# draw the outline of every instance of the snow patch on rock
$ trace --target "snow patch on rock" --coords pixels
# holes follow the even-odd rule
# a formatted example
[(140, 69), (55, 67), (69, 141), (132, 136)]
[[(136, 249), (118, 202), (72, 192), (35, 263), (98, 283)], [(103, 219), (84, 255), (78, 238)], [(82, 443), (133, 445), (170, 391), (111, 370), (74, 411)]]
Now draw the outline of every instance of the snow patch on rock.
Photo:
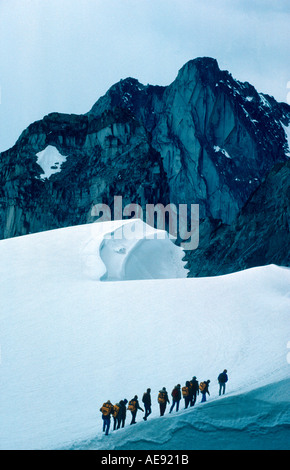
[(57, 173), (61, 171), (61, 165), (66, 161), (67, 157), (62, 155), (54, 146), (49, 145), (42, 151), (37, 153), (37, 161), (38, 165), (42, 168), (43, 172), (43, 179), (50, 178), (51, 175)]

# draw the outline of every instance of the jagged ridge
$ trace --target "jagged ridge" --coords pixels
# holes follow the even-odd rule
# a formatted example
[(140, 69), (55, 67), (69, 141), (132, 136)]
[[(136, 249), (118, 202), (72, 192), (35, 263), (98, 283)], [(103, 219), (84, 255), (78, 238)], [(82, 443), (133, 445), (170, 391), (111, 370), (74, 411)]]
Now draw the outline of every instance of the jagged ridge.
[[(211, 239), (212, 227), (218, 224), (233, 225), (240, 211), (276, 163), (288, 162), (289, 149), (284, 127), (290, 123), (290, 107), (284, 103), (277, 103), (273, 97), (258, 93), (252, 85), (235, 80), (229, 72), (220, 70), (216, 59), (198, 58), (184, 65), (171, 85), (164, 87), (140, 84), (136, 79), (128, 78), (116, 84), (83, 116), (53, 113), (30, 125), (21, 135), (14, 147), (0, 155), (0, 237), (4, 238), (93, 221), (90, 210), (94, 204), (102, 202), (112, 206), (114, 194), (123, 196), (124, 202), (136, 202), (144, 208), (147, 203), (199, 203), (205, 241)], [(54, 146), (66, 159), (59, 172), (44, 180), (36, 158), (38, 153), (49, 145)]]

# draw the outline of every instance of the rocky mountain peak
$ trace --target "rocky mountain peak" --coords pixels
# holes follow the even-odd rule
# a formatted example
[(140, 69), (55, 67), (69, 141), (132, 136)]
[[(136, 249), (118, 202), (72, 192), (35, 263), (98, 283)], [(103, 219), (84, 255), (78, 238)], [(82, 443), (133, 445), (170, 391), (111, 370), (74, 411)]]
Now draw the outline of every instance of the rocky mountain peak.
[(84, 115), (53, 113), (32, 124), (22, 133), (14, 147), (0, 154), (0, 237), (4, 238), (32, 232), (94, 221), (90, 209), (97, 203), (113, 204), (114, 195), (123, 196), (124, 203), (135, 202), (144, 207), (147, 203), (182, 204), (199, 204), (201, 220), (206, 241), (217, 225), (231, 226), (251, 196), (260, 186), (275, 165), (287, 162), (290, 156), (289, 141), (290, 106), (256, 90), (251, 84), (238, 81), (227, 71), (220, 70), (216, 59), (202, 57), (187, 62), (180, 70), (175, 80), (168, 86), (143, 85), (136, 79), (129, 77), (115, 84), (95, 103), (90, 111)]
[(204, 86), (208, 86), (215, 85), (220, 77), (221, 73), (217, 60), (213, 58), (209, 57), (200, 57), (189, 61), (180, 69), (178, 73), (177, 80), (196, 81), (200, 80)]
[(143, 85), (136, 79), (128, 77), (129, 78), (124, 79), (113, 85), (103, 97), (98, 100), (89, 113), (89, 115), (97, 116), (102, 114), (105, 110), (112, 109), (118, 107), (123, 107), (128, 109), (133, 110), (134, 108), (133, 100), (135, 100), (137, 95), (143, 92), (147, 88)]

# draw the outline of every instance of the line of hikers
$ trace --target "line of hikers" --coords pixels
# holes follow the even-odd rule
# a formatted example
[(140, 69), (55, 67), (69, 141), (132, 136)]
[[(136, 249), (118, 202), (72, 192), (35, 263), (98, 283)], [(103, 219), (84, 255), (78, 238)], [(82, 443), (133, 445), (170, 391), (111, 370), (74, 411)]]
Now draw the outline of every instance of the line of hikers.
[[(108, 436), (111, 422), (111, 417), (113, 417), (114, 425), (113, 429), (115, 430), (125, 426), (127, 410), (131, 412), (132, 417), (130, 425), (136, 424), (136, 419), (137, 411), (140, 410), (145, 413), (143, 419), (145, 422), (152, 411), (151, 389), (149, 387), (143, 395), (142, 400), (145, 410), (140, 405), (136, 394), (129, 402), (125, 399), (114, 405), (108, 400), (100, 409), (103, 421), (103, 432)], [(180, 384), (176, 385), (173, 389), (171, 394), (172, 398), (172, 402), (169, 412), (170, 414), (176, 406), (176, 411), (178, 412), (181, 399), (184, 398), (185, 408), (194, 406), (199, 392), (202, 396), (201, 403), (206, 402), (206, 394), (210, 395), (209, 388), (210, 380), (199, 383), (194, 375), (191, 381), (186, 381), (185, 386), (181, 388)], [(164, 386), (158, 393), (158, 400), (160, 411), (160, 416), (163, 416), (166, 410), (167, 404), (170, 404), (168, 393)], [(218, 377), (219, 389), (219, 395), (225, 394), (226, 383), (229, 381), (226, 368)]]

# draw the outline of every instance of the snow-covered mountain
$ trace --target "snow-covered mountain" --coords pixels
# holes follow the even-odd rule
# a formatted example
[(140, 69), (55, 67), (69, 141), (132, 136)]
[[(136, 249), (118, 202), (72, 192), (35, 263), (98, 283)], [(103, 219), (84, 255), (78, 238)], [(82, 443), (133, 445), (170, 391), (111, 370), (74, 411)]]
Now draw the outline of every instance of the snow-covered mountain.
[[(290, 368), (288, 355), (290, 298), (290, 270), (272, 265), (217, 277), (188, 279), (182, 250), (174, 245), (166, 235), (145, 226), (141, 220), (82, 225), (14, 238), (0, 241), (0, 332), (1, 336), (0, 427), (0, 449), (128, 449), (289, 448), (289, 386)], [(148, 387), (152, 388), (153, 412), (145, 424), (139, 411), (136, 426), (129, 426), (129, 416), (124, 429), (103, 436), (100, 406), (109, 399), (114, 403), (137, 394), (140, 398)], [(207, 404), (198, 404), (192, 409), (166, 414), (162, 419), (158, 416), (157, 393), (164, 385), (170, 393), (177, 383), (183, 384), (195, 374), (199, 380), (211, 379), (210, 398)], [(229, 378), (226, 397), (218, 398), (217, 376), (224, 368), (228, 368)]]

